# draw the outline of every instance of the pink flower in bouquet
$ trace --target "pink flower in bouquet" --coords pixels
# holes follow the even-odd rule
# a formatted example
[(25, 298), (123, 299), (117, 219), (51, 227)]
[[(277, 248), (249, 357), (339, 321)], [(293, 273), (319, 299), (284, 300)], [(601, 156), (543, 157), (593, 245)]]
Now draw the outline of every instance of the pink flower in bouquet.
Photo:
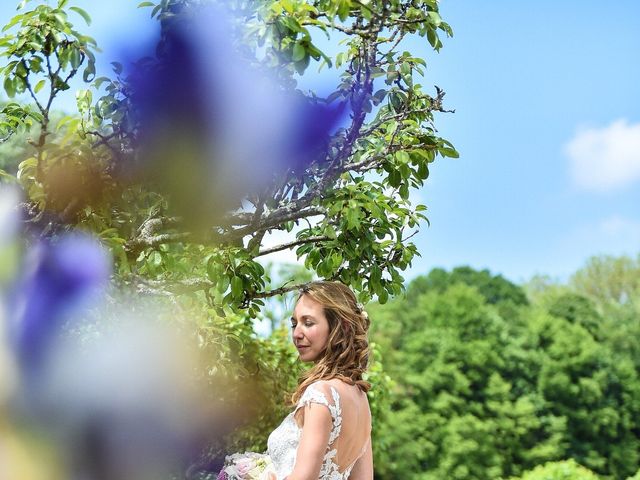
[[(223, 470), (226, 477), (221, 477), (231, 480), (269, 480), (275, 477), (275, 470), (270, 458), (266, 455), (252, 452), (247, 452), (243, 454), (235, 454), (227, 457), (226, 461), (227, 465)], [(274, 473), (273, 477), (270, 473)]]
[(232, 464), (228, 466), (224, 469), (225, 473), (232, 479), (243, 479), (248, 478), (247, 476), (248, 472), (254, 468), (256, 464), (255, 460), (250, 457), (238, 455), (234, 455), (227, 459), (232, 461)]
[(249, 472), (255, 469), (256, 463), (254, 459), (248, 458), (243, 458), (236, 461), (235, 466), (237, 475), (243, 478), (249, 478), (248, 476)]

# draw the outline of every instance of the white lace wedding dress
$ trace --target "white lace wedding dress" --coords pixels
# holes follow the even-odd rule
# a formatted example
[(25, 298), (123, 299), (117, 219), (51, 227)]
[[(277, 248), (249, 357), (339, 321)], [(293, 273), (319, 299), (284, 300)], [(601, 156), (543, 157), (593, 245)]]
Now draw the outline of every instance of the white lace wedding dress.
[[(282, 480), (291, 473), (295, 465), (297, 450), (302, 431), (296, 419), (303, 421), (304, 407), (313, 403), (323, 405), (328, 408), (333, 423), (326, 451), (319, 476), (319, 480), (347, 480), (356, 464), (363, 456), (369, 447), (371, 427), (371, 416), (365, 394), (356, 387), (335, 379), (325, 381), (318, 381), (308, 386), (295, 408), (271, 434), (268, 440), (268, 453), (275, 467), (278, 480)], [(302, 412), (296, 414), (301, 408)]]

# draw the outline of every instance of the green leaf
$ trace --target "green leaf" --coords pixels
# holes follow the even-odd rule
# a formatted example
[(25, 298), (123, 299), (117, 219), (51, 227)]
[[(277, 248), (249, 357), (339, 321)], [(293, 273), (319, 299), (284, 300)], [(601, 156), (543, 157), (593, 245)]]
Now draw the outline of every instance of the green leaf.
[(390, 186), (394, 188), (398, 187), (400, 184), (402, 179), (399, 171), (394, 169), (390, 173), (389, 171), (388, 181)]
[(396, 158), (401, 164), (405, 165), (409, 163), (410, 162), (410, 158), (409, 154), (405, 151), (400, 151), (396, 152)]
[(84, 10), (78, 7), (73, 6), (69, 8), (69, 9), (76, 12), (77, 13), (84, 19), (87, 24), (87, 25), (91, 25), (91, 18), (88, 13)]
[(218, 291), (218, 292), (223, 293), (229, 288), (230, 282), (229, 278), (225, 275), (221, 275), (217, 280), (217, 284), (216, 287)]
[(289, 13), (293, 13), (294, 9), (294, 8), (293, 4), (291, 0), (282, 0), (278, 3)]
[(429, 42), (434, 49), (438, 50), (438, 39), (436, 33), (433, 29), (429, 29), (427, 32), (427, 38)]
[(95, 77), (96, 72), (95, 68), (95, 64), (91, 61), (84, 70), (83, 75), (83, 80), (86, 82), (92, 82)]
[(150, 7), (155, 6), (155, 3), (154, 3), (150, 1), (142, 1), (144, 2), (139, 3), (137, 7), (137, 8)]
[(34, 88), (34, 92), (37, 93), (45, 86), (46, 82), (44, 79), (42, 79), (36, 84)]
[(378, 291), (378, 301), (380, 304), (384, 304), (387, 303), (389, 295), (386, 289), (381, 289), (379, 293)]
[(295, 18), (291, 17), (285, 17), (281, 19), (281, 21), (287, 28), (294, 32), (299, 32), (303, 31), (303, 29), (299, 22)]
[(69, 60), (71, 65), (73, 69), (77, 69), (80, 65), (82, 60), (82, 58), (81, 54), (79, 50), (75, 48), (74, 48), (70, 51), (69, 56)]
[(8, 30), (15, 25), (20, 22), (25, 18), (25, 14), (19, 14), (15, 16), (2, 28), (2, 32), (4, 32)]
[(110, 82), (111, 80), (110, 78), (103, 76), (94, 80), (93, 84), (94, 88), (99, 89), (102, 85), (102, 84), (106, 82)]
[(151, 18), (155, 17), (161, 10), (162, 8), (162, 4), (160, 3), (155, 6), (150, 14)]
[(15, 88), (14, 81), (10, 77), (6, 77), (4, 83), (4, 88), (7, 94), (12, 99), (15, 95)]
[(442, 19), (438, 13), (434, 11), (429, 11), (428, 14), (430, 21), (437, 27), (442, 23)]
[[(42, 60), (39, 56), (35, 56), (29, 60), (29, 70), (33, 73), (37, 73), (41, 71), (43, 71), (42, 66)], [(37, 45), (38, 47), (42, 47), (38, 44)], [(34, 49), (35, 51), (39, 51), (35, 48)]]
[(66, 13), (62, 12), (64, 13), (54, 13), (53, 16), (59, 24), (61, 29), (64, 29), (67, 24), (67, 22)]
[(306, 48), (300, 42), (296, 42), (293, 49), (292, 59), (295, 63), (305, 58), (307, 54)]
[(428, 178), (429, 174), (428, 164), (427, 163), (423, 163), (419, 165), (417, 170), (417, 174), (420, 179), (425, 180)]
[(294, 63), (294, 66), (297, 72), (301, 75), (303, 75), (310, 62), (310, 57), (306, 56), (302, 59), (303, 60)]
[(455, 149), (451, 148), (440, 148), (438, 150), (443, 157), (458, 158), (459, 158), (459, 154)]
[(340, 20), (344, 22), (349, 17), (351, 5), (351, 1), (349, 0), (340, 0), (338, 9), (337, 13)]
[(369, 6), (365, 5), (361, 5), (361, 13), (364, 19), (368, 21), (370, 21), (372, 17), (371, 9)]
[(383, 89), (379, 89), (373, 96), (373, 103), (376, 105), (380, 104), (384, 99), (387, 93), (387, 91)]
[(207, 262), (207, 277), (213, 282), (217, 282), (219, 275), (219, 269), (218, 269), (213, 257)]
[(231, 291), (234, 298), (238, 299), (242, 298), (243, 294), (243, 283), (241, 278), (237, 276), (234, 276), (231, 280)]

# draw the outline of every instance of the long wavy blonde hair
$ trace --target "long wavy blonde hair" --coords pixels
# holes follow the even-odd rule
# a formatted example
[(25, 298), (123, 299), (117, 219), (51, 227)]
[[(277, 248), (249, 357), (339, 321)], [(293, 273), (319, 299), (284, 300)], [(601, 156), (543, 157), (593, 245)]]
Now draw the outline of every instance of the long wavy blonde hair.
[(318, 281), (309, 283), (302, 288), (298, 300), (303, 296), (307, 296), (322, 305), (326, 317), (329, 325), (329, 336), (326, 348), (322, 356), (311, 369), (304, 373), (299, 380), (297, 388), (291, 397), (291, 403), (296, 404), (307, 387), (312, 383), (318, 380), (340, 379), (352, 385), (357, 385), (362, 391), (367, 392), (372, 386), (362, 378), (368, 366), (370, 352), (368, 342), (367, 334), (370, 323), (368, 316), (350, 288), (340, 282), (328, 281)]

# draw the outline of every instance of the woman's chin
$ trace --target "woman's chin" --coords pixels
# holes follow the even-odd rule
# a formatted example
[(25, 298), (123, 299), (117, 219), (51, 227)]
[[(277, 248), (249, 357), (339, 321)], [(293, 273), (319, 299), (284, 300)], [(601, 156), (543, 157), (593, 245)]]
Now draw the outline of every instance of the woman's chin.
[(304, 363), (311, 363), (315, 361), (315, 358), (303, 354), (299, 354), (299, 359)]

